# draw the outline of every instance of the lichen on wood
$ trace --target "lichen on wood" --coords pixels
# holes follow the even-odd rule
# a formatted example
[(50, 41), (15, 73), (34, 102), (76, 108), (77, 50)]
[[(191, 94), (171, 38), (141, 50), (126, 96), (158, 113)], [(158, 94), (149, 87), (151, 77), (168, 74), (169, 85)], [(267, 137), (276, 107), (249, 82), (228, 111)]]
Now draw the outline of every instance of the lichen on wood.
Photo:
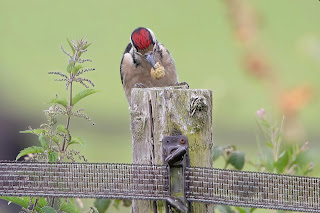
[[(212, 149), (213, 145), (212, 138), (212, 93), (210, 90), (198, 89), (189, 89), (182, 87), (164, 87), (162, 88), (136, 88), (132, 90), (131, 103), (131, 126), (133, 149), (133, 163), (142, 164), (163, 164), (162, 153), (162, 138), (165, 136), (182, 134), (187, 136), (189, 141), (189, 153), (191, 166), (208, 167), (212, 167)], [(163, 203), (150, 201), (134, 201), (132, 207), (132, 212), (147, 213), (164, 212)], [(193, 212), (201, 213), (203, 212), (208, 213), (213, 212), (213, 206), (201, 203), (192, 203), (192, 208)]]

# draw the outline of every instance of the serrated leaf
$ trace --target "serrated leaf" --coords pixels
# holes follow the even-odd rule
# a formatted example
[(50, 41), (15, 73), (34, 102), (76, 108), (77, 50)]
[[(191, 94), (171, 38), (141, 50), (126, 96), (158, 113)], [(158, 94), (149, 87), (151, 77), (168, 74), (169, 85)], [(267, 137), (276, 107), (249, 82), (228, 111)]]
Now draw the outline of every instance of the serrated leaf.
[(80, 92), (74, 97), (73, 96), (72, 102), (73, 107), (77, 102), (88, 96), (97, 92), (99, 92), (98, 90), (92, 89), (88, 89), (84, 90)]
[(4, 196), (0, 196), (0, 199), (2, 199), (16, 204), (21, 206), (25, 208), (29, 208), (28, 207), (30, 201), (30, 197), (28, 201), (26, 198), (27, 197), (12, 197)]
[(39, 129), (41, 128), (37, 129), (33, 129), (32, 131), (30, 130), (26, 130), (18, 132), (20, 133), (29, 133), (39, 135), (45, 130), (43, 129)]
[(96, 199), (94, 203), (94, 207), (98, 210), (99, 213), (105, 213), (106, 211), (109, 207), (111, 203), (111, 200), (109, 199)]
[(73, 52), (74, 55), (75, 52), (74, 47), (73, 46), (69, 39), (67, 38), (68, 43), (71, 48)]
[(284, 169), (285, 169), (289, 162), (289, 156), (286, 150), (282, 152), (278, 158), (277, 162), (275, 162), (275, 166), (277, 171), (277, 173), (283, 173)]
[(74, 144), (79, 144), (84, 146), (87, 144), (79, 137), (72, 137), (70, 143), (69, 141), (69, 145)]
[(17, 155), (16, 160), (17, 160), (21, 157), (28, 154), (35, 153), (42, 153), (44, 152), (44, 148), (42, 147), (34, 146), (30, 146), (32, 147), (28, 147), (20, 151), (21, 152)]
[(58, 97), (55, 98), (51, 101), (48, 103), (56, 103), (61, 105), (65, 107), (66, 109), (68, 106), (68, 101), (66, 99)]
[(60, 207), (60, 210), (65, 212), (68, 213), (82, 213), (75, 205), (69, 202), (64, 201), (64, 199), (60, 199), (62, 200)]
[(72, 69), (74, 64), (73, 63), (71, 60), (67, 67), (67, 72), (70, 73)]
[(44, 149), (48, 149), (48, 145), (45, 139), (45, 135), (44, 137), (43, 133), (41, 133), (38, 138), (39, 142), (40, 140), (41, 145)]
[(59, 153), (50, 151), (48, 154), (49, 162), (57, 162), (58, 158), (58, 154)]
[(245, 160), (245, 153), (240, 151), (234, 151), (233, 153), (232, 151), (227, 160), (227, 163), (229, 163), (233, 166), (238, 170), (241, 170), (243, 168)]
[(72, 74), (75, 74), (73, 75), (77, 74), (78, 71), (84, 67), (82, 65), (78, 65), (76, 66), (72, 69)]
[(41, 208), (40, 212), (43, 213), (56, 213), (56, 210), (53, 208), (48, 206), (44, 206), (46, 207)]
[(223, 154), (224, 148), (220, 146), (214, 146), (213, 149), (213, 161), (214, 161)]

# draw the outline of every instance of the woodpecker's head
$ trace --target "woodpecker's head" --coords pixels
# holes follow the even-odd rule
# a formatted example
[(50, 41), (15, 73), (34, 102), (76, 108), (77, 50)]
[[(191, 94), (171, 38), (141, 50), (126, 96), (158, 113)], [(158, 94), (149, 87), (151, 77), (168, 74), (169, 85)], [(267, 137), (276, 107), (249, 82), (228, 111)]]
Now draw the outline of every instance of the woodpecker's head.
[(154, 69), (155, 64), (154, 55), (154, 47), (156, 43), (156, 39), (153, 32), (150, 29), (146, 28), (140, 27), (136, 29), (135, 29), (131, 35), (131, 42), (132, 46), (136, 49), (138, 54), (139, 54), (147, 60), (151, 65)]

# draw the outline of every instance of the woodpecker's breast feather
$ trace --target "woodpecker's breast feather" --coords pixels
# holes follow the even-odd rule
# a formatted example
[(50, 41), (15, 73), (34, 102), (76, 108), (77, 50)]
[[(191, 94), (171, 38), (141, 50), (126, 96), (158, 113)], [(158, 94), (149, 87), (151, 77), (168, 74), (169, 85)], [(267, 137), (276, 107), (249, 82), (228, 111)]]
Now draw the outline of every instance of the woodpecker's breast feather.
[(165, 75), (165, 70), (163, 66), (162, 67), (158, 61), (155, 65), (155, 69), (151, 68), (151, 72), (150, 73), (152, 77), (153, 78), (157, 80), (158, 80), (162, 79)]

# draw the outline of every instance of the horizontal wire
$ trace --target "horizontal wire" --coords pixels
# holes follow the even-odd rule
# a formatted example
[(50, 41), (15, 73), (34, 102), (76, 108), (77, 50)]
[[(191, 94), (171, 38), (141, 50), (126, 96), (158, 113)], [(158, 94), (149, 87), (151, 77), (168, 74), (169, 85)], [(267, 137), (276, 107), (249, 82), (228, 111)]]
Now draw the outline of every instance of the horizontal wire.
[[(169, 178), (166, 166), (150, 165), (87, 163), (62, 163), (18, 162), (0, 161), (0, 195), (7, 196), (30, 196), (96, 198), (148, 199), (155, 200), (165, 200), (169, 195)], [(249, 207), (310, 212), (320, 212), (320, 179), (312, 177), (282, 175), (267, 173), (251, 172), (194, 167), (187, 167), (185, 172), (186, 192), (187, 201)]]

